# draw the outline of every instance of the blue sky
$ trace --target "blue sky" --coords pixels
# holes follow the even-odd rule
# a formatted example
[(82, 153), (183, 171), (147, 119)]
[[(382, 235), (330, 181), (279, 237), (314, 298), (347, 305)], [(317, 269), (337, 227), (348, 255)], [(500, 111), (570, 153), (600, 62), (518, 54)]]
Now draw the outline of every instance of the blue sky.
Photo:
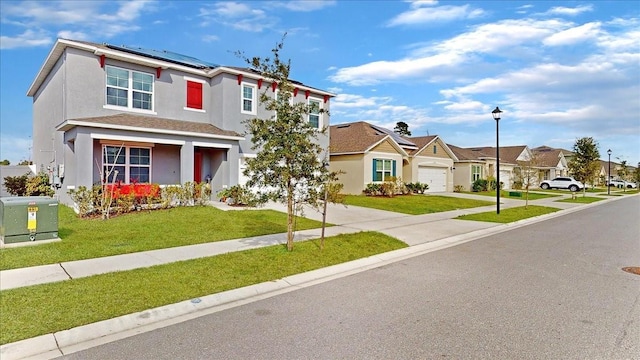
[(337, 94), (331, 105), (331, 124), (365, 121), (391, 128), (400, 120), (407, 123), (414, 136), (439, 135), (448, 143), (463, 147), (495, 146), (495, 123), (490, 114), (497, 105), (504, 111), (500, 125), (500, 145), (550, 146), (571, 149), (576, 139), (588, 136), (597, 139), (602, 160), (610, 147), (613, 161), (624, 160), (633, 166), (640, 162), (640, 4), (636, 1), (257, 1), (245, 2), (151, 1), (124, 2), (108, 1), (0, 1), (0, 158), (16, 162), (30, 158), (32, 123), (30, 98), (24, 95), (57, 38), (63, 38), (174, 51), (223, 65), (244, 66), (234, 51), (244, 51), (247, 56), (266, 56), (286, 31), (284, 57), (292, 60), (292, 78)]

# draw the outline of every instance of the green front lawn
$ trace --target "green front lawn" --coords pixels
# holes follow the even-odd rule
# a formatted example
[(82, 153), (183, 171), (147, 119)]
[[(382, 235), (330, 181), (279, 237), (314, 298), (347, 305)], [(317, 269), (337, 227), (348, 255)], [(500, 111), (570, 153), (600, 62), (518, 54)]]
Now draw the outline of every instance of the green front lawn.
[[(0, 249), (0, 270), (63, 262), (180, 246), (286, 232), (286, 214), (270, 210), (223, 211), (209, 206), (180, 207), (165, 210), (145, 211), (118, 216), (105, 221), (97, 219), (79, 219), (70, 207), (59, 206), (59, 235), (62, 241), (34, 246)], [(297, 217), (295, 229), (300, 230), (321, 227), (321, 222)]]
[(318, 240), (296, 243), (293, 251), (289, 252), (281, 245), (230, 253), (218, 256), (186, 261), (127, 271), (3, 291), (0, 297), (0, 321), (2, 328), (0, 335), (0, 343), (3, 344), (75, 327), (140, 311), (241, 287), (282, 278), (288, 276), (406, 247), (404, 243), (383, 234), (372, 232), (353, 233), (326, 238), (324, 251), (320, 251)]
[(494, 204), (494, 202), (434, 195), (406, 195), (390, 197), (367, 196), (361, 195), (347, 195), (345, 198), (345, 204), (408, 214), (413, 215), (441, 212), (453, 210), (486, 206)]
[[(523, 190), (502, 190), (500, 193), (501, 198), (504, 198), (520, 200), (527, 200), (527, 193)], [(531, 189), (528, 195), (528, 200), (536, 200), (551, 197), (559, 196), (558, 194), (544, 193), (532, 192)], [(494, 189), (493, 191), (473, 192), (467, 192), (468, 194), (488, 196), (495, 198), (496, 196), (496, 192)], [(521, 196), (515, 195), (518, 192)], [(514, 197), (510, 194), (514, 194)]]
[(500, 214), (496, 214), (496, 212), (488, 212), (466, 215), (458, 216), (457, 219), (502, 223), (507, 223), (555, 212), (561, 210), (557, 208), (531, 205), (527, 207), (521, 207), (509, 208), (501, 210)]
[(579, 195), (577, 195), (575, 199), (569, 198), (562, 199), (560, 200), (556, 200), (556, 202), (578, 203), (586, 204), (591, 203), (599, 201), (604, 200), (603, 198), (591, 197)]

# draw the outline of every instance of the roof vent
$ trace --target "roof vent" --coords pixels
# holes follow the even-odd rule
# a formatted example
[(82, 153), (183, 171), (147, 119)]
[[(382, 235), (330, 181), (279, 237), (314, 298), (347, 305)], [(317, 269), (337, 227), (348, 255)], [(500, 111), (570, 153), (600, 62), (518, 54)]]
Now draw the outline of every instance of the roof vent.
[(342, 125), (338, 125), (335, 127), (340, 128), (345, 128), (350, 127), (350, 124), (340, 124)]

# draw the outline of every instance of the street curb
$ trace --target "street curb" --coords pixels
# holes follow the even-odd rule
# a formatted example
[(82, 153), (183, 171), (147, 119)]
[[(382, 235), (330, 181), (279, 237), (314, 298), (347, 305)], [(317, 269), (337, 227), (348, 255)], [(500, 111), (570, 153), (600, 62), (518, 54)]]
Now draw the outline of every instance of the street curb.
[(630, 196), (621, 196), (607, 199), (527, 219), (520, 220), (512, 223), (502, 224), (421, 244), (315, 270), (293, 275), (276, 280), (205, 296), (138, 312), (24, 340), (6, 344), (0, 346), (0, 356), (2, 360), (48, 359), (72, 353), (141, 333), (226, 309), (293, 291), (389, 264), (451, 247), (528, 225), (625, 198)]

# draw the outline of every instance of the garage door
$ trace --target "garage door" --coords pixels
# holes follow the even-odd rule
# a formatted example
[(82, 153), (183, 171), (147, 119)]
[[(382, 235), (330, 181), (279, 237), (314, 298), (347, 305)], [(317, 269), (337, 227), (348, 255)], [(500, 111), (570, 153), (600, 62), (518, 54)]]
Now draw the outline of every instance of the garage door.
[(446, 192), (446, 174), (447, 168), (431, 167), (419, 167), (418, 172), (418, 181), (429, 185), (427, 192)]
[(504, 184), (503, 187), (503, 189), (509, 189), (511, 188), (511, 184), (510, 180), (511, 172), (509, 171), (502, 171), (501, 169), (500, 174), (500, 182)]

